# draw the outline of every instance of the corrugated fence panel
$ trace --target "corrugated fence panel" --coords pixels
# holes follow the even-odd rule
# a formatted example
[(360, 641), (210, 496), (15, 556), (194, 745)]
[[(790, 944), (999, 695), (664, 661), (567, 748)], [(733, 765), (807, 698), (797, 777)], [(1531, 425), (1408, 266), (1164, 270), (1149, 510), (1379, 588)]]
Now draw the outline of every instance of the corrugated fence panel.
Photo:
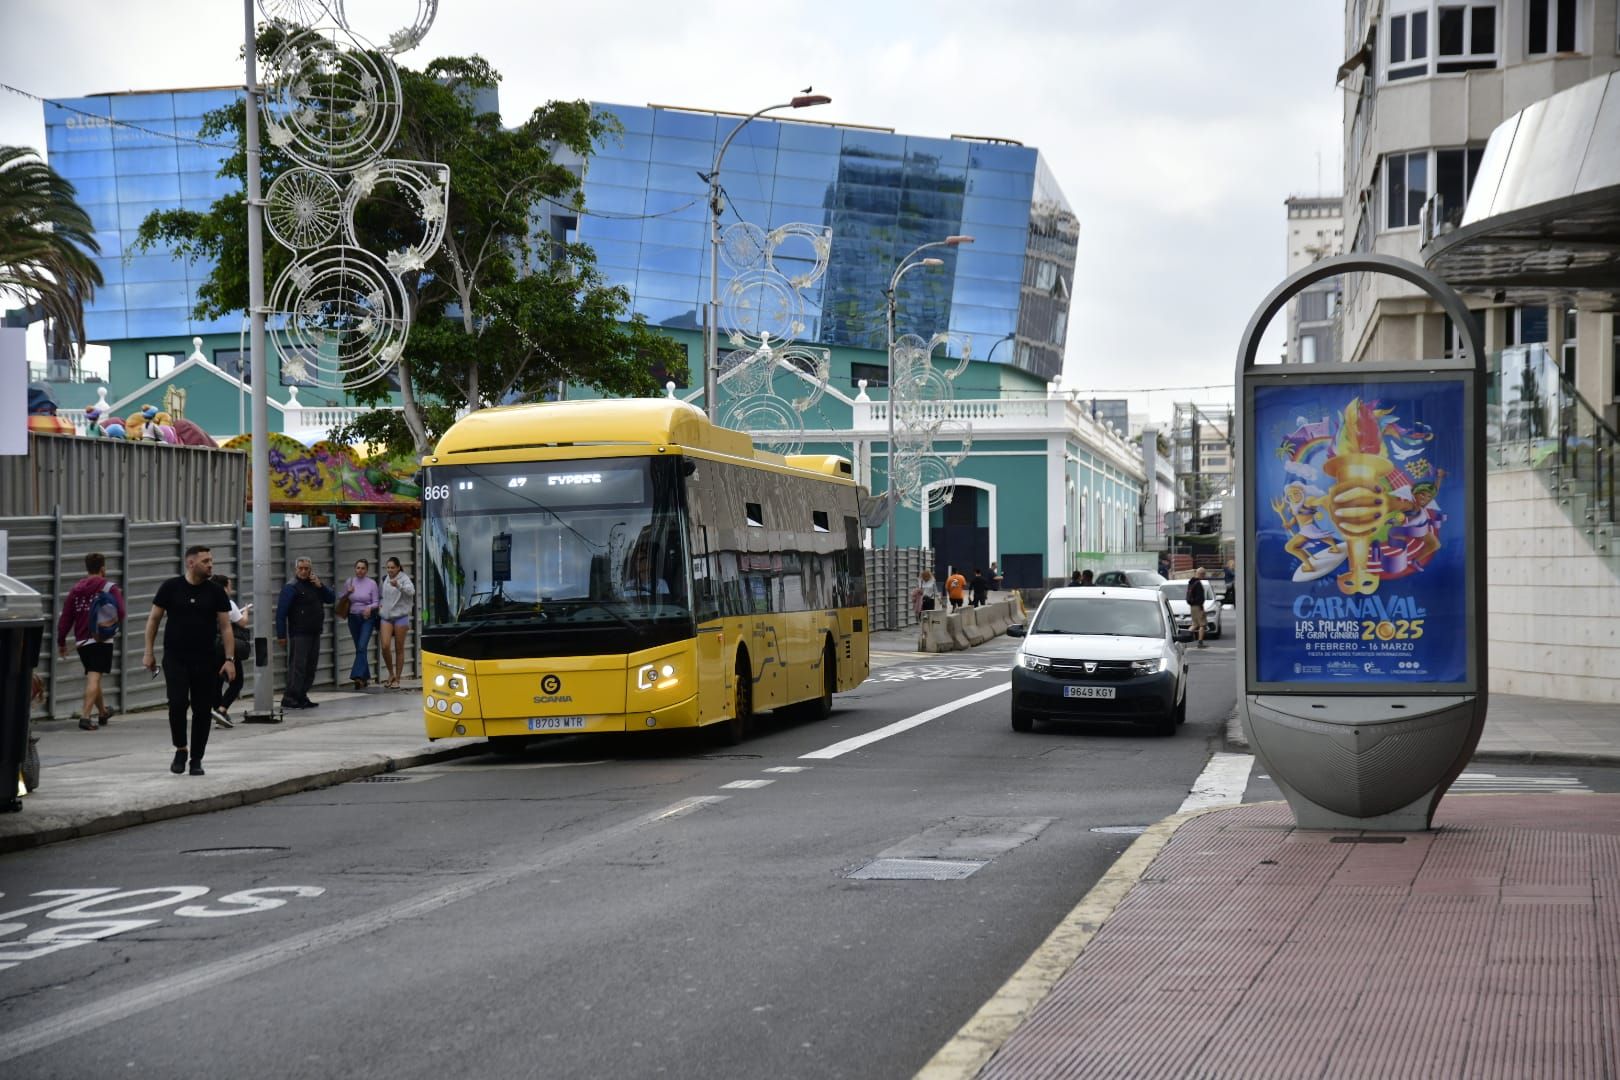
[(191, 520), (234, 523), (244, 516), (249, 458), (244, 452), (165, 444), (160, 442), (29, 434), (29, 453), (23, 457), (0, 457), (0, 517), (22, 517), (59, 512), (69, 515), (91, 512), (125, 516), (136, 522)]

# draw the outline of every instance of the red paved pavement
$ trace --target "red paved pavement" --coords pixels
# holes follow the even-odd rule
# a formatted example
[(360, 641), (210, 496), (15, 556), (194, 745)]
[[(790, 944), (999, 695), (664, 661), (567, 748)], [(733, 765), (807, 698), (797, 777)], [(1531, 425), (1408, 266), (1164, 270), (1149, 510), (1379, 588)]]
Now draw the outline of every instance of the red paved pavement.
[(1266, 803), (1221, 810), (1187, 821), (1174, 833), (1074, 963), (979, 1073), (985, 1077), (1620, 1077), (1620, 794), (1451, 795), (1442, 803), (1431, 833), (1388, 834), (1298, 831), (1284, 803)]

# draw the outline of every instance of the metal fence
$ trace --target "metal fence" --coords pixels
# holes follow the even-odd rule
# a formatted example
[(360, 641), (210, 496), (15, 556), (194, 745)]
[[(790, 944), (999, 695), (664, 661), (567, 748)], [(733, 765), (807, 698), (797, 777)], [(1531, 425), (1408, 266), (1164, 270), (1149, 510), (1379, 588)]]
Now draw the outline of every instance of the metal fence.
[(29, 433), (26, 456), (0, 456), (0, 519), (57, 513), (72, 514), (100, 513), (121, 515), (133, 522), (195, 521), (237, 521), (244, 513), (248, 472), (247, 455), (242, 452), (153, 442)]
[[(932, 567), (933, 553), (932, 549), (902, 548), (895, 551), (898, 591), (891, 593), (888, 572), (888, 548), (876, 550), (867, 549), (865, 553), (871, 629), (876, 631), (895, 630), (917, 625), (918, 621), (911, 605), (911, 592), (923, 567)], [(937, 583), (943, 596), (943, 581)], [(890, 596), (896, 597), (891, 605)], [(895, 614), (890, 618), (891, 608)]]
[[(0, 518), (0, 530), (8, 533), (9, 573), (46, 597), (49, 622), (39, 667), (49, 683), (45, 705), (36, 708), (36, 715), (63, 718), (74, 714), (83, 700), (84, 671), (73, 649), (62, 659), (55, 648), (55, 623), (68, 592), (84, 574), (84, 555), (98, 551), (107, 558), (106, 575), (126, 593), (127, 620), (115, 642), (113, 672), (102, 680), (108, 705), (122, 712), (165, 704), (165, 686), (141, 668), (145, 623), (160, 582), (183, 572), (183, 551), (195, 543), (211, 546), (216, 573), (235, 578), (239, 604), (251, 601), (252, 545), (251, 527), (239, 524), (198, 525), (181, 522), (138, 522), (121, 515)], [(367, 558), (376, 569), (389, 557), (398, 557), (406, 573), (417, 581), (418, 553), (416, 534), (328, 528), (289, 528), (284, 525), (272, 530), (271, 564), (281, 569), (276, 591), (291, 577), (296, 558), (309, 556), (322, 580), (339, 590), (357, 558)], [(345, 621), (330, 613), (319, 651), (315, 686), (345, 686), (355, 652)], [(414, 619), (405, 643), (405, 676), (418, 675), (418, 621)], [(273, 610), (252, 612), (253, 633), (274, 639)], [(250, 700), (258, 670), (249, 661), (242, 700)], [(373, 676), (383, 671), (375, 635), (370, 650)], [(286, 672), (285, 654), (281, 652), (274, 663), (278, 688)]]

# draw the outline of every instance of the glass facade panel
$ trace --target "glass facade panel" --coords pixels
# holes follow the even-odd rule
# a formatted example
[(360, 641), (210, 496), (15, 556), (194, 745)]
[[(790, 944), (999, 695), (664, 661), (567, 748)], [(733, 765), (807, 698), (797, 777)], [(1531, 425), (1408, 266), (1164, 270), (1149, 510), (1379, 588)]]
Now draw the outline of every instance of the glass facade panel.
[(597, 157), (589, 162), (586, 172), (589, 178), (599, 184), (625, 186), (645, 189), (648, 183), (648, 163), (644, 160), (640, 161), (607, 157)]
[[(657, 109), (653, 111), (653, 133), (657, 136), (673, 136), (684, 139), (702, 140), (712, 145), (716, 140), (719, 117), (709, 114)], [(731, 120), (729, 125), (734, 125), (737, 120)]]
[(1006, 199), (971, 195), (963, 198), (962, 217), (963, 222), (1006, 227), (1022, 227), (1028, 220), (1030, 210), (1028, 204)]
[(187, 306), (167, 308), (146, 308), (132, 307), (126, 310), (127, 337), (153, 337), (174, 336), (177, 327), (182, 328), (181, 333), (190, 332)]
[(174, 119), (174, 93), (161, 92), (157, 93), (135, 93), (110, 96), (110, 115), (117, 119), (138, 122), (155, 119)]
[(778, 145), (781, 150), (809, 151), (836, 155), (842, 147), (843, 130), (835, 127), (812, 123), (784, 122), (779, 125)]
[(173, 203), (181, 198), (181, 173), (171, 172), (124, 176), (116, 180), (119, 201), (126, 202)]
[(50, 164), (61, 175), (71, 180), (83, 177), (112, 177), (116, 175), (113, 150), (77, 150), (50, 154)]
[(149, 173), (173, 173), (179, 170), (176, 148), (172, 145), (152, 148), (121, 148), (117, 150), (117, 176), (124, 177)]
[(781, 149), (777, 155), (779, 173), (783, 176), (823, 181), (829, 184), (835, 183), (839, 175), (839, 159), (837, 155)]
[[(107, 298), (112, 307), (105, 311), (94, 311), (87, 308), (84, 317), (86, 338), (91, 341), (104, 341), (122, 339), (128, 337), (121, 288), (115, 287), (111, 290), (98, 290), (97, 299), (101, 301), (104, 291), (109, 294)], [(111, 295), (114, 291), (118, 295)]]
[(587, 207), (597, 214), (617, 214), (640, 215), (644, 210), (644, 187), (629, 188), (603, 183), (599, 183), (592, 186)]
[(701, 169), (706, 172), (713, 162), (714, 146), (710, 142), (659, 135), (654, 137), (651, 152), (651, 161), (664, 164), (679, 164)]
[(192, 302), (188, 284), (184, 279), (164, 281), (155, 281), (137, 284), (125, 284), (124, 289), (126, 307), (132, 312), (146, 309), (187, 308)]
[(1027, 202), (1033, 192), (1033, 173), (1011, 173), (988, 170), (970, 170), (967, 179), (967, 191), (970, 195), (1023, 201)]
[(121, 149), (172, 149), (176, 144), (176, 125), (173, 119), (128, 120), (128, 126), (115, 126), (112, 130), (114, 147)]

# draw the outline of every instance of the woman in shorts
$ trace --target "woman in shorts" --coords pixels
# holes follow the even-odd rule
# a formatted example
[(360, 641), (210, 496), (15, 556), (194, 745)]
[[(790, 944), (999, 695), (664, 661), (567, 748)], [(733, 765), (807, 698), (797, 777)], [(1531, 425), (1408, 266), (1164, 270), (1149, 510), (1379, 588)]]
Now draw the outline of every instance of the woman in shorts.
[(398, 689), (403, 672), (405, 639), (409, 631), (416, 589), (397, 558), (391, 557), (385, 562), (385, 576), (381, 583), (380, 626), (380, 650), (388, 673), (385, 686)]

